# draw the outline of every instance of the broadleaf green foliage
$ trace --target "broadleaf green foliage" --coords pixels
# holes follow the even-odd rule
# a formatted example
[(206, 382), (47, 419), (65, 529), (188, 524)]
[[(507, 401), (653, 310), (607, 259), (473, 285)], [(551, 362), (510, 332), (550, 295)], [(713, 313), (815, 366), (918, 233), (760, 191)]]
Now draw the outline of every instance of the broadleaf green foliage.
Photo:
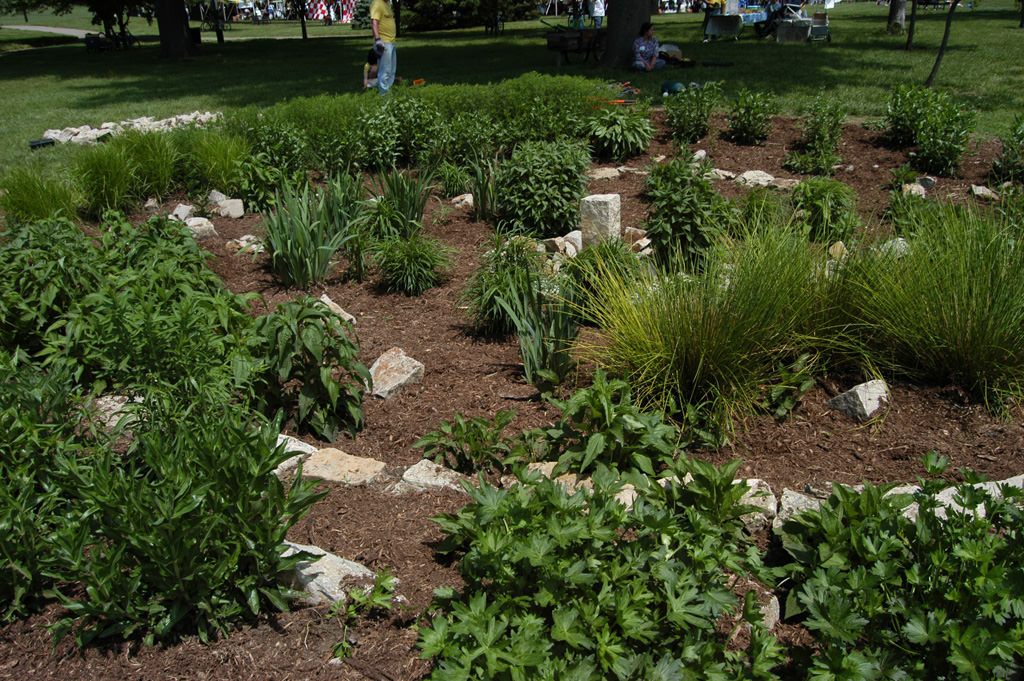
[(992, 179), (996, 182), (1013, 182), (1019, 185), (1024, 183), (1024, 115), (1016, 115), (1010, 136), (1002, 138), (1002, 151), (999, 157), (994, 161), (991, 173)]
[(384, 239), (375, 243), (370, 249), (371, 259), (378, 273), (380, 284), (384, 291), (399, 293), (410, 296), (418, 296), (442, 283), (453, 266), (455, 250), (444, 245), (440, 240), (418, 231), (406, 236), (397, 236)]
[(253, 355), (263, 358), (258, 375), (255, 394), (258, 406), (269, 416), (282, 409), (295, 415), (296, 426), (311, 431), (329, 441), (335, 440), (342, 429), (354, 436), (363, 427), (364, 415), (361, 405), (364, 393), (372, 388), (372, 379), (367, 368), (358, 359), (358, 345), (352, 327), (318, 300), (306, 297), (280, 305), (272, 312), (258, 319), (254, 328), (256, 345)]
[(494, 338), (503, 338), (515, 331), (515, 323), (500, 303), (501, 298), (507, 299), (516, 294), (516, 287), (522, 272), (528, 272), (536, 276), (540, 271), (543, 257), (536, 249), (536, 242), (526, 237), (515, 237), (507, 238), (497, 234), (491, 236), (479, 257), (478, 263), (460, 296), (460, 302), (466, 306), (467, 320), (473, 333)]
[(587, 120), (587, 130), (594, 155), (600, 159), (624, 161), (645, 151), (652, 140), (655, 130), (649, 118), (649, 108), (646, 104), (633, 107), (625, 107), (613, 105), (599, 110)]
[(771, 131), (772, 117), (778, 113), (779, 107), (776, 99), (771, 92), (758, 92), (745, 88), (740, 91), (732, 104), (727, 119), (729, 124), (725, 135), (733, 142), (743, 145), (758, 145), (766, 139)]
[(887, 129), (886, 136), (889, 143), (899, 147), (914, 146), (911, 156), (912, 164), (919, 170), (944, 176), (951, 176), (958, 168), (974, 123), (974, 113), (958, 106), (947, 92), (916, 86), (898, 86), (890, 95), (886, 116)]
[(803, 138), (800, 151), (788, 154), (784, 165), (795, 173), (832, 176), (834, 166), (843, 161), (837, 152), (846, 115), (846, 108), (840, 100), (822, 93), (817, 96), (804, 120), (802, 132)]
[(651, 475), (673, 459), (679, 443), (678, 429), (665, 421), (662, 413), (655, 411), (641, 411), (633, 402), (628, 383), (620, 379), (610, 379), (599, 368), (591, 386), (577, 391), (564, 401), (550, 399), (563, 413), (559, 421), (553, 428), (543, 429), (544, 440), (550, 444), (550, 450), (558, 459), (557, 472), (588, 473), (600, 466), (620, 470), (637, 470)]
[(501, 166), (495, 179), (495, 190), (498, 203), (499, 226), (504, 230), (543, 238), (562, 235), (576, 228), (579, 218), (579, 202), (585, 194), (588, 157), (586, 149), (578, 143), (567, 141), (525, 142), (516, 147), (509, 158)]
[(665, 120), (678, 144), (688, 144), (696, 142), (707, 135), (709, 131), (709, 117), (722, 99), (722, 82), (710, 81), (699, 87), (692, 87), (684, 89), (665, 100)]
[[(773, 679), (771, 669), (782, 660), (777, 646), (752, 615), (750, 645), (728, 648), (716, 629), (722, 622), (728, 630), (741, 625), (745, 609), (728, 587), (733, 575), (759, 571), (757, 553), (746, 551), (736, 516), (706, 495), (686, 493), (684, 486), (638, 481), (638, 497), (630, 511), (614, 497), (623, 487), (607, 469), (599, 467), (593, 476), (594, 490), (572, 493), (555, 480), (526, 477), (510, 489), (494, 488), (482, 480), (479, 488), (466, 485), (473, 501), (456, 513), (435, 517), (446, 535), (439, 552), (457, 557), (465, 586), (459, 594), (448, 588), (435, 591), (433, 621), (419, 629), (423, 656), (435, 658), (433, 681), (464, 679), (569, 679), (684, 678), (683, 667), (700, 670), (709, 678)], [(713, 489), (732, 491), (731, 473), (710, 468)], [(670, 471), (682, 479), (689, 470), (684, 461)]]
[(434, 463), (471, 474), (481, 470), (502, 470), (506, 459), (512, 450), (508, 440), (501, 433), (513, 420), (516, 413), (512, 410), (499, 410), (492, 420), (481, 417), (466, 417), (456, 412), (451, 422), (442, 421), (437, 429), (421, 437), (412, 447), (423, 449), (423, 457), (432, 459)]
[(147, 642), (174, 639), (181, 631), (194, 631), (205, 641), (238, 620), (253, 617), (268, 607), (283, 608), (293, 592), (279, 584), (278, 575), (308, 557), (301, 553), (283, 559), (282, 546), (287, 530), (326, 492), (313, 493), (313, 482), (297, 478), (287, 490), (273, 471), (289, 454), (276, 443), (277, 427), (258, 428), (230, 404), (185, 409), (171, 390), (146, 393), (134, 442), (123, 456), (106, 447), (83, 457), (73, 453), (58, 454), (64, 492), (81, 519), (60, 529), (53, 538), (54, 577), (85, 585), (84, 596), (58, 586), (52, 592), (70, 613), (50, 626), (57, 640), (70, 633), (81, 646), (96, 638), (142, 634)]
[(795, 209), (802, 215), (800, 219), (811, 241), (827, 244), (842, 240), (848, 240), (853, 234), (858, 224), (856, 209), (857, 196), (853, 189), (840, 181), (825, 177), (812, 177), (796, 185), (793, 190), (792, 198)]
[(711, 167), (707, 163), (695, 164), (684, 158), (675, 158), (665, 163), (653, 166), (645, 180), (645, 194), (650, 200), (646, 229), (659, 264), (666, 264), (677, 257), (690, 264), (697, 264), (716, 236), (727, 232), (734, 221), (733, 211), (728, 201), (714, 190), (710, 175)]
[[(890, 678), (982, 680), (1016, 678), (1024, 667), (1024, 591), (1021, 489), (1004, 486), (997, 498), (990, 488), (961, 484), (953, 497), (954, 507), (943, 508), (936, 494), (946, 485), (940, 480), (922, 481), (921, 492), (891, 494), (893, 485), (866, 485), (861, 493), (839, 485), (819, 510), (800, 513), (782, 525), (783, 545), (794, 561), (779, 571), (792, 583), (786, 616), (803, 614), (805, 626), (815, 633), (820, 654), (803, 663), (810, 678), (871, 679), (882, 668)], [(909, 503), (917, 504), (915, 521), (907, 517)]]
[(398, 581), (388, 570), (384, 569), (376, 573), (373, 585), (367, 588), (355, 588), (348, 591), (346, 600), (335, 603), (327, 614), (328, 618), (341, 617), (343, 632), (341, 640), (333, 646), (332, 652), (336, 658), (343, 659), (350, 656), (353, 646), (348, 637), (348, 630), (357, 624), (360, 618), (370, 618), (383, 616), (394, 608), (396, 597), (395, 593)]
[(511, 277), (509, 291), (499, 296), (497, 301), (515, 327), (524, 366), (524, 378), (544, 395), (563, 381), (575, 365), (571, 350), (579, 329), (574, 309), (574, 290), (561, 280), (544, 278), (539, 272), (522, 270)]

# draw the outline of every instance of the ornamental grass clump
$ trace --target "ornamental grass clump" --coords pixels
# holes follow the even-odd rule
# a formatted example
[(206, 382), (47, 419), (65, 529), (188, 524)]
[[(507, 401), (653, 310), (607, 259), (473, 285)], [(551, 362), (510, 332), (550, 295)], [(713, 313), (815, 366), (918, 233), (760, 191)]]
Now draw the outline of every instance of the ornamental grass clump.
[(5, 173), (0, 183), (0, 208), (11, 218), (25, 222), (46, 219), (60, 216), (73, 218), (82, 204), (82, 198), (79, 191), (70, 180), (31, 166), (18, 166)]
[(699, 418), (686, 420), (724, 431), (732, 414), (750, 410), (761, 399), (761, 385), (772, 382), (780, 360), (796, 357), (802, 336), (812, 332), (820, 300), (818, 269), (822, 258), (811, 251), (801, 230), (795, 226), (780, 226), (746, 231), (739, 240), (724, 242), (708, 254), (704, 271), (696, 276), (680, 267), (628, 276), (609, 268), (595, 282), (596, 292), (588, 302), (598, 329), (588, 342), (579, 344), (582, 355), (628, 381), (640, 406), (674, 415), (691, 409)]
[(957, 385), (995, 409), (1024, 390), (1024, 249), (1020, 248), (1019, 232), (999, 216), (950, 206), (936, 206), (924, 213), (914, 232), (907, 235), (907, 247), (862, 250), (842, 267), (841, 289), (846, 297), (842, 309), (847, 310), (849, 334), (860, 344), (876, 366), (919, 382)]
[(135, 191), (137, 167), (126, 149), (117, 145), (99, 145), (78, 149), (73, 163), (76, 182), (81, 188), (86, 205), (86, 211), (90, 217), (98, 218), (106, 211), (126, 211), (138, 200)]
[(460, 295), (460, 303), (465, 306), (467, 322), (473, 333), (490, 338), (505, 338), (516, 330), (515, 323), (500, 303), (501, 299), (509, 299), (515, 295), (519, 277), (525, 272), (535, 275), (540, 272), (543, 262), (543, 255), (536, 250), (536, 242), (525, 237), (506, 238), (500, 235), (492, 235), (478, 259), (478, 263)]
[(1002, 138), (1002, 150), (1000, 156), (994, 161), (991, 173), (992, 180), (997, 183), (1012, 182), (1019, 185), (1024, 183), (1024, 115), (1018, 114), (1015, 118), (1011, 134), (1007, 137)]

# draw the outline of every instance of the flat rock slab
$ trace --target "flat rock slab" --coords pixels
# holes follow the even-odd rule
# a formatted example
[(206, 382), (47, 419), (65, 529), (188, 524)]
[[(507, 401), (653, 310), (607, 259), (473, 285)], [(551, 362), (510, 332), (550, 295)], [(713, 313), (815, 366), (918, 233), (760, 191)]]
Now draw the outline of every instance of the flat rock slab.
[(775, 178), (768, 173), (760, 170), (748, 170), (736, 178), (736, 182), (742, 185), (750, 187), (761, 187), (771, 185)]
[(286, 541), (283, 555), (287, 557), (304, 550), (319, 557), (314, 560), (299, 562), (293, 573), (284, 576), (283, 581), (291, 588), (305, 592), (307, 601), (314, 605), (344, 601), (348, 597), (344, 584), (356, 581), (362, 582), (374, 579), (374, 573), (364, 566), (329, 553), (318, 547), (298, 544)]
[(383, 473), (386, 466), (384, 462), (368, 458), (353, 456), (335, 448), (323, 448), (310, 455), (303, 467), (303, 474), (307, 477), (320, 479), (332, 482), (340, 482), (350, 486), (365, 485), (377, 480)]
[(396, 347), (388, 350), (379, 357), (373, 364), (370, 370), (374, 386), (373, 395), (383, 399), (386, 399), (400, 392), (405, 386), (422, 382), (425, 366), (420, 362), (406, 355), (402, 349)]
[(798, 513), (809, 510), (818, 510), (821, 506), (824, 500), (818, 498), (814, 498), (794, 491), (787, 488), (783, 490), (779, 503), (777, 515), (772, 522), (772, 528), (776, 533), (780, 532), (784, 522)]
[(457, 472), (427, 460), (423, 459), (406, 470), (402, 477), (402, 481), (407, 485), (417, 489), (445, 488), (457, 491), (464, 492), (461, 481), (467, 478)]
[(282, 477), (291, 470), (297, 467), (298, 463), (308, 456), (311, 455), (317, 451), (317, 447), (308, 444), (291, 436), (279, 434), (277, 440), (278, 447), (283, 445), (286, 452), (294, 454), (276, 467), (275, 473), (278, 477)]

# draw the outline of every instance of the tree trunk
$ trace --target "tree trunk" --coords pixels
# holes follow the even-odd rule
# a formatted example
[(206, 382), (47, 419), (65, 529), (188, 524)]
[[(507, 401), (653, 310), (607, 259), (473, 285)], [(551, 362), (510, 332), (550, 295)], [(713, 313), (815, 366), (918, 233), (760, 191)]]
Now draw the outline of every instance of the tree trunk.
[(890, 0), (888, 17), (887, 22), (887, 33), (895, 35), (900, 35), (904, 31), (906, 20), (906, 0)]
[(926, 87), (931, 87), (940, 65), (945, 52), (950, 34), (952, 21), (954, 12), (960, 0), (952, 0), (952, 2), (946, 18), (944, 34), (940, 46), (937, 57), (931, 72), (923, 85)]
[(911, 15), (907, 30), (907, 41), (905, 47), (905, 51), (911, 51), (913, 40), (916, 23), (916, 18), (918, 6), (918, 0), (912, 0)]
[(600, 65), (607, 67), (628, 67), (632, 60), (632, 47), (634, 40), (638, 37), (641, 24), (648, 21), (657, 7), (657, 0), (616, 0), (607, 4), (607, 18), (608, 32), (606, 38), (606, 49)]
[(188, 56), (194, 56), (198, 54), (198, 46), (193, 43), (190, 36), (188, 19), (184, 3), (179, 0), (157, 0), (156, 7), (156, 15), (158, 26), (161, 49), (161, 56), (172, 59), (178, 59)]

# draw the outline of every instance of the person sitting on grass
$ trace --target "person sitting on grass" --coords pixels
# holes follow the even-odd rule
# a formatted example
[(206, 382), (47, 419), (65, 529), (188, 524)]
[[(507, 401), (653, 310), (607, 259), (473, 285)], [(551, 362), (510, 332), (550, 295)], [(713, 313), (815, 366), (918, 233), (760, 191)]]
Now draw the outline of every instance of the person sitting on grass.
[(654, 30), (651, 22), (644, 22), (640, 28), (639, 37), (633, 42), (633, 49), (634, 55), (632, 69), (640, 71), (651, 71), (660, 69), (665, 66), (665, 60), (659, 57), (660, 46), (658, 40), (654, 36)]

